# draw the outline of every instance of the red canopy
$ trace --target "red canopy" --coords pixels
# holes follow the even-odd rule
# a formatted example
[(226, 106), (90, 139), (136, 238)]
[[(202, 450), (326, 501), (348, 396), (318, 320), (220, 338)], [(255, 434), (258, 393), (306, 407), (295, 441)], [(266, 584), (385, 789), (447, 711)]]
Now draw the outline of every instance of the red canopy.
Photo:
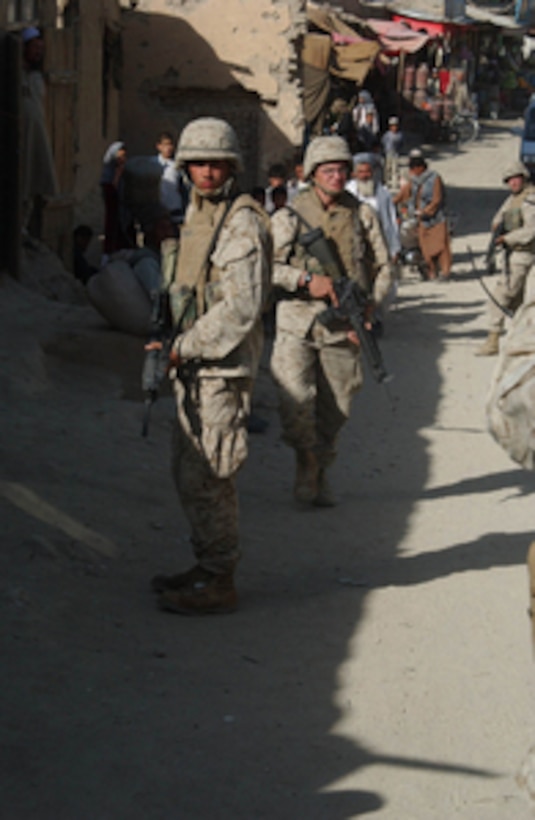
[(401, 52), (414, 53), (422, 48), (434, 34), (422, 33), (414, 30), (408, 25), (399, 21), (386, 21), (382, 20), (368, 19), (365, 24), (376, 33), (383, 49), (389, 53), (397, 53)]
[(427, 34), (430, 37), (440, 37), (449, 32), (454, 32), (472, 27), (468, 22), (458, 22), (431, 20), (406, 16), (408, 15), (393, 14), (393, 21), (411, 29), (417, 33)]

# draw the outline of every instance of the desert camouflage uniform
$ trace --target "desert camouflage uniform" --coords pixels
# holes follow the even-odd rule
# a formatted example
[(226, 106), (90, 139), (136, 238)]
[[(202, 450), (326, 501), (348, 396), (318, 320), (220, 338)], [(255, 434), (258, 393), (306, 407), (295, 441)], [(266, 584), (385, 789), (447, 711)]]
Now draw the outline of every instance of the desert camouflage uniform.
[[(290, 209), (284, 208), (273, 215), (274, 261), (273, 284), (283, 292), (277, 307), (277, 331), (271, 364), (272, 372), (279, 388), (281, 420), (284, 440), (297, 451), (313, 451), (321, 469), (326, 467), (335, 459), (337, 434), (349, 416), (351, 399), (362, 384), (360, 348), (348, 341), (346, 331), (330, 331), (316, 319), (326, 306), (325, 301), (312, 299), (298, 288), (298, 281), (304, 269), (313, 274), (324, 274), (321, 264), (298, 244), (299, 232), (308, 230)], [(313, 188), (298, 195), (292, 203), (292, 208), (303, 215), (313, 227), (322, 227), (326, 236), (332, 239), (348, 275), (353, 278), (380, 303), (392, 286), (388, 252), (377, 217), (369, 206), (358, 202), (348, 192), (343, 192), (335, 204), (325, 211)]]
[[(504, 307), (516, 310), (522, 302), (526, 278), (535, 260), (535, 186), (527, 184), (520, 192), (509, 196), (495, 215), (492, 223), (494, 227), (503, 221), (505, 249), (508, 254), (508, 270), (497, 277), (493, 290), (493, 295), (497, 302)], [(501, 332), (504, 324), (504, 314), (494, 302), (488, 301), (489, 328), (490, 332)]]
[(174, 287), (192, 286), (203, 263), (216, 227), (223, 216), (225, 220), (212, 255), (206, 285), (196, 284), (199, 317), (190, 328), (177, 337), (174, 346), (183, 363), (175, 375), (174, 384), (177, 406), (177, 424), (174, 432), (172, 468), (180, 499), (192, 530), (192, 543), (199, 565), (210, 572), (231, 573), (240, 555), (238, 540), (238, 506), (235, 477), (247, 454), (247, 419), (250, 408), (252, 385), (258, 367), (263, 339), (261, 315), (269, 286), (271, 270), (271, 242), (268, 224), (254, 200), (247, 196), (238, 197), (225, 218), (228, 198), (217, 200), (201, 197), (194, 191), (182, 231)]

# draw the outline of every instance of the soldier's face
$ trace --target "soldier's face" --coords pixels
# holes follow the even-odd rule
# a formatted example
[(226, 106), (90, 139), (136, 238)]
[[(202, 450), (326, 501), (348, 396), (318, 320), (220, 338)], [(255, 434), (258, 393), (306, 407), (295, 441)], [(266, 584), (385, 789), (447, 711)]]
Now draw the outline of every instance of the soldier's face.
[(314, 173), (314, 180), (321, 189), (331, 194), (336, 194), (343, 191), (348, 177), (348, 168), (346, 163), (341, 162), (339, 163), (325, 163), (318, 166)]
[(519, 193), (522, 189), (524, 185), (524, 178), (521, 174), (516, 176), (511, 177), (507, 180), (507, 184), (512, 193)]
[(194, 186), (199, 190), (206, 193), (214, 192), (221, 188), (231, 175), (232, 171), (231, 164), (226, 160), (200, 160), (196, 161), (188, 162), (188, 174)]

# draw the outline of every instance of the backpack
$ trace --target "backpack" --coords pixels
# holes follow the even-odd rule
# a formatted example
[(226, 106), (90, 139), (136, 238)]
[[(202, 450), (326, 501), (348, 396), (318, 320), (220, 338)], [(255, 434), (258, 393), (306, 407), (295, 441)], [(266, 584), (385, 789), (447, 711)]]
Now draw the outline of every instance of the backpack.
[(525, 300), (512, 320), (509, 330), (502, 343), (499, 357), (492, 379), (486, 406), (487, 420), (490, 433), (512, 459), (527, 469), (535, 469), (535, 287), (530, 288), (528, 279)]

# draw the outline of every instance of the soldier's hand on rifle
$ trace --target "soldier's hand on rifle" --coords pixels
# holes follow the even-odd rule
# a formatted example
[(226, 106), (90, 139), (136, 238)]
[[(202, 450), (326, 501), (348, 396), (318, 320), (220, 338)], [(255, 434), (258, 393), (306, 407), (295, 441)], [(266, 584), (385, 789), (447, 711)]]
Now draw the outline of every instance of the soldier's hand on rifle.
[[(373, 326), (373, 316), (375, 307), (372, 301), (364, 308), (363, 325), (366, 331), (372, 332)], [(354, 329), (347, 332), (347, 338), (349, 342), (357, 346), (360, 346), (360, 341), (357, 333)]]
[(504, 235), (500, 235), (495, 238), (494, 243), (496, 245), (501, 245), (505, 244), (505, 237)]
[(334, 307), (338, 307), (339, 303), (333, 284), (332, 280), (329, 276), (315, 275), (310, 275), (303, 271), (299, 280), (299, 287), (306, 287), (311, 298), (329, 300)]
[(169, 368), (174, 368), (172, 367), (178, 368), (181, 363), (181, 359), (179, 354), (175, 347), (171, 347), (169, 354)]

